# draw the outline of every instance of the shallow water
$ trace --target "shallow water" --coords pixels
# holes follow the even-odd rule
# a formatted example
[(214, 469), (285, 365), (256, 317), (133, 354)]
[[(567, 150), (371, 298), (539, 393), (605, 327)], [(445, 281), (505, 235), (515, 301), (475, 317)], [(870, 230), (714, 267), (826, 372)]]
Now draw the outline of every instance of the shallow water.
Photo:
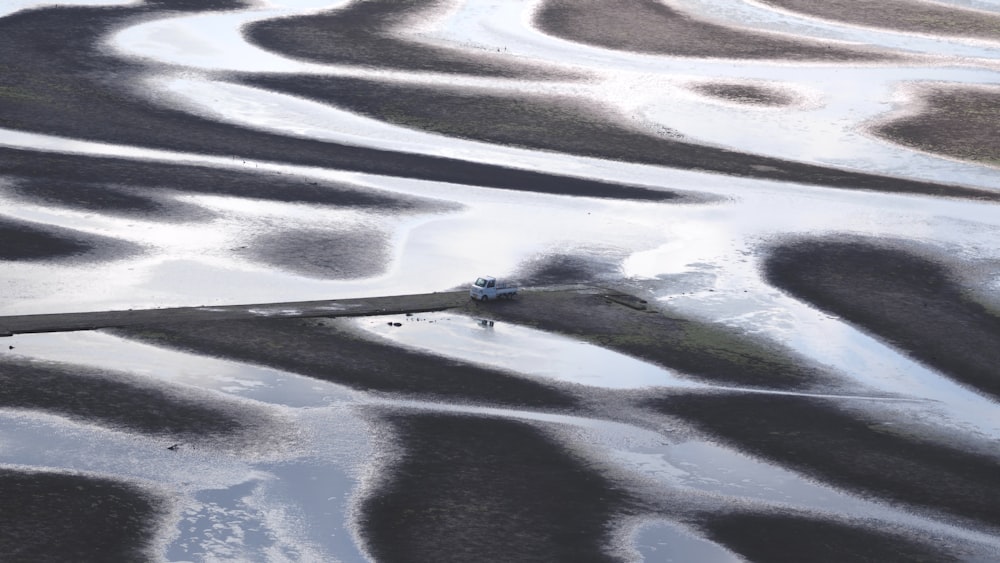
[(698, 383), (682, 377), (668, 369), (637, 360), (625, 355), (562, 336), (484, 318), (478, 319), (446, 312), (367, 317), (355, 321), (357, 327), (403, 346), (412, 347), (468, 362), (495, 367), (521, 374), (575, 384), (612, 389), (639, 389), (661, 387), (686, 388), (706, 388)]
[(219, 557), (225, 559), (259, 559), (264, 558), (361, 560), (350, 521), (346, 517), (370, 447), (367, 426), (352, 410), (358, 403), (357, 394), (340, 386), (268, 368), (158, 348), (98, 332), (85, 332), (21, 335), (6, 339), (14, 349), (5, 351), (4, 357), (94, 367), (171, 384), (178, 394), (212, 392), (223, 405), (234, 399), (267, 405), (291, 419), (299, 435), (282, 451), (227, 452), (195, 444), (181, 443), (176, 451), (169, 450), (170, 440), (146, 438), (27, 411), (1, 409), (0, 416), (9, 421), (0, 426), (1, 463), (63, 470), (86, 471), (154, 485), (182, 494), (180, 506), (182, 517), (165, 548), (170, 561)]
[(743, 560), (739, 556), (716, 544), (692, 534), (673, 522), (665, 520), (661, 521), (647, 521), (638, 526), (634, 533), (634, 549), (642, 561), (660, 561), (666, 563), (696, 561), (707, 563), (735, 563)]
[[(143, 253), (104, 263), (4, 262), (0, 278), (0, 315), (157, 307), (282, 302), (439, 291), (461, 286), (484, 272), (515, 278), (529, 265), (558, 254), (617, 267), (601, 283), (626, 284), (644, 298), (705, 321), (721, 323), (790, 347), (807, 361), (830, 367), (848, 383), (903, 400), (842, 398), (854, 408), (923, 428), (929, 439), (961, 443), (971, 450), (987, 451), (1000, 440), (998, 404), (954, 383), (856, 328), (785, 296), (765, 283), (758, 271), (764, 247), (787, 236), (846, 234), (917, 241), (965, 263), (1000, 264), (1000, 215), (995, 204), (915, 195), (893, 195), (735, 177), (492, 145), (389, 124), (312, 101), (235, 84), (216, 71), (303, 73), (371, 79), (421, 86), (482, 88), (489, 92), (563, 95), (599, 105), (629, 128), (742, 151), (853, 170), (1000, 190), (998, 169), (912, 151), (866, 134), (866, 127), (909, 105), (905, 87), (911, 83), (998, 84), (1000, 44), (981, 41), (913, 35), (802, 17), (750, 0), (722, 4), (698, 0), (670, 0), (670, 4), (695, 16), (742, 28), (875, 46), (913, 57), (902, 64), (850, 64), (679, 58), (619, 52), (547, 36), (530, 25), (536, 0), (455, 2), (401, 31), (430, 44), (584, 73), (584, 80), (536, 81), (471, 77), (299, 62), (244, 42), (239, 29), (251, 21), (336, 8), (344, 1), (270, 1), (245, 11), (169, 16), (115, 31), (105, 45), (126, 57), (154, 62), (140, 87), (158, 103), (222, 122), (294, 137), (509, 166), (707, 196), (701, 203), (646, 203), (528, 193), (103, 143), (0, 129), (0, 145), (24, 149), (202, 165), (313, 181), (319, 178), (439, 203), (416, 212), (293, 205), (232, 196), (167, 195), (212, 214), (212, 219), (174, 223), (27, 203), (2, 191), (12, 178), (0, 178), (2, 216), (138, 243)], [(250, 401), (289, 418), (302, 435), (286, 450), (262, 457), (183, 448), (177, 453), (150, 439), (33, 412), (0, 410), (0, 464), (90, 472), (179, 491), (182, 517), (162, 551), (170, 559), (365, 560), (353, 514), (377, 440), (360, 411), (383, 406), (509, 417), (561, 434), (566, 445), (654, 488), (880, 520), (999, 548), (983, 533), (916, 516), (842, 492), (716, 444), (662, 435), (626, 424), (544, 413), (383, 399), (282, 371), (157, 348), (94, 331), (8, 338), (18, 356), (110, 369), (216, 397), (221, 402)], [(366, 337), (583, 391), (707, 388), (689, 376), (560, 336), (503, 323), (484, 328), (471, 318), (439, 313), (349, 321)], [(234, 252), (263, 235), (307, 229), (380, 233), (389, 247), (375, 271), (355, 278), (310, 277)], [(646, 560), (733, 560), (734, 555), (667, 520), (636, 524), (628, 543)], [(790, 94), (789, 107), (756, 107), (697, 94), (690, 86), (714, 82), (762, 85)], [(963, 273), (971, 291), (995, 297), (1000, 277), (991, 271)], [(51, 2), (16, 0), (0, 6), (0, 17)], [(951, 0), (952, 4), (1000, 12), (997, 0)], [(296, 311), (260, 307), (260, 317), (293, 316)], [(127, 2), (79, 0), (60, 4), (121, 5)]]

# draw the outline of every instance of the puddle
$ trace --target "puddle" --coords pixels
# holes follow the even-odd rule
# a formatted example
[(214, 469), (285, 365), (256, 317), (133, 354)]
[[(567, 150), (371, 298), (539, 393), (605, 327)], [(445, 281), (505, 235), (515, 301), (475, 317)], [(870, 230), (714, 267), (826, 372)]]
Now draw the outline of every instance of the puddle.
[[(970, 259), (1000, 259), (1000, 218), (994, 205), (931, 197), (878, 194), (746, 179), (490, 145), (392, 126), (312, 102), (210, 79), (213, 70), (298, 72), (577, 97), (609, 106), (628, 125), (649, 130), (673, 129), (689, 139), (787, 158), (922, 179), (1000, 188), (995, 170), (919, 154), (869, 138), (859, 131), (866, 121), (895, 108), (897, 87), (904, 82), (928, 80), (970, 84), (997, 83), (1000, 47), (988, 43), (902, 34), (804, 18), (752, 1), (671, 0), (682, 9), (715, 21), (773, 32), (865, 43), (930, 56), (903, 67), (686, 59), (623, 53), (552, 38), (530, 26), (535, 0), (458, 2), (416, 30), (430, 43), (586, 71), (594, 78), (580, 83), (538, 83), (329, 66), (292, 60), (245, 43), (239, 27), (256, 19), (335, 8), (343, 1), (287, 0), (262, 3), (246, 11), (190, 15), (146, 22), (117, 32), (107, 42), (121, 53), (168, 64), (149, 78), (162, 102), (222, 121), (281, 134), (438, 156), (719, 196), (721, 202), (707, 205), (642, 204), (523, 193), (248, 161), (240, 169), (342, 181), (369, 188), (438, 199), (455, 207), (417, 217), (317, 209), (233, 198), (189, 197), (183, 201), (220, 214), (216, 223), (165, 225), (0, 201), (4, 214), (142, 243), (147, 255), (89, 266), (4, 262), (0, 314), (277, 302), (429, 292), (459, 286), (482, 270), (505, 276), (537, 257), (569, 251), (583, 255), (610, 248), (624, 257), (623, 275), (684, 311), (770, 337), (868, 387), (921, 399), (919, 403), (871, 402), (882, 416), (988, 442), (1000, 435), (995, 405), (844, 324), (782, 296), (759, 279), (758, 245), (775, 237), (842, 232), (929, 241), (966, 249)], [(276, 370), (157, 348), (97, 332), (5, 337), (20, 357), (95, 366), (261, 403), (289, 415), (303, 435), (300, 445), (264, 462), (197, 450), (169, 451), (160, 442), (30, 412), (0, 410), (0, 464), (93, 472), (179, 491), (189, 501), (167, 553), (170, 559), (363, 560), (348, 513), (371, 437), (352, 407), (375, 404), (508, 417), (567, 429), (567, 443), (663, 489), (748, 502), (792, 506), (890, 522), (995, 546), (996, 539), (868, 502), (720, 446), (702, 442), (674, 441), (628, 425), (544, 413), (373, 399), (345, 388)], [(599, 347), (504, 322), (482, 327), (474, 318), (440, 313), (345, 321), (371, 336), (439, 355), (547, 380), (603, 389), (705, 388), (682, 375)], [(344, 223), (378, 222), (394, 245), (384, 273), (356, 281), (313, 279), (240, 260), (228, 251), (247, 237), (296, 226)], [(20, 148), (234, 168), (236, 160), (0, 130), (0, 144)], [(670, 522), (654, 521), (637, 526), (634, 550), (648, 560), (732, 561), (732, 554)], [(808, 103), (776, 111), (744, 108), (689, 94), (687, 83), (718, 80), (768, 82), (801, 94)], [(0, 16), (52, 1), (9, 0), (0, 7)], [(255, 309), (260, 317), (292, 315), (293, 305)], [(950, 0), (952, 4), (997, 10), (996, 0)], [(62, 0), (58, 4), (123, 5), (119, 0)]]
[(326, 72), (329, 68), (323, 65), (308, 63), (284, 57), (246, 42), (242, 35), (242, 26), (254, 21), (325, 9), (334, 9), (346, 1), (296, 0), (292, 2), (271, 3), (263, 8), (234, 12), (197, 14), (156, 20), (132, 26), (116, 33), (108, 42), (120, 52), (130, 56), (155, 59), (166, 63), (192, 68), (256, 72)]
[(345, 517), (350, 511), (351, 494), (357, 482), (355, 477), (339, 468), (323, 464), (298, 461), (264, 466), (258, 469), (267, 472), (266, 477), (246, 481), (225, 489), (204, 490), (196, 494), (183, 511), (178, 527), (179, 535), (168, 547), (166, 555), (172, 561), (221, 559), (226, 560), (355, 561), (366, 560), (359, 550)]
[(5, 351), (5, 355), (91, 366), (219, 392), (276, 405), (291, 407), (320, 407), (348, 403), (356, 400), (357, 393), (338, 385), (260, 366), (189, 354), (133, 341), (97, 331), (83, 331), (70, 333), (20, 334), (5, 340), (15, 350)]
[(689, 562), (710, 563), (738, 563), (745, 560), (724, 547), (694, 534), (679, 524), (664, 520), (650, 520), (638, 524), (633, 532), (632, 549), (639, 555), (639, 560), (666, 563), (685, 563)]
[[(771, 510), (793, 507), (821, 514), (840, 516), (876, 523), (887, 523), (915, 530), (961, 538), (988, 550), (1000, 549), (1000, 540), (995, 536), (945, 521), (925, 517), (834, 488), (812, 478), (711, 442), (672, 439), (666, 435), (624, 424), (583, 419), (550, 420), (562, 424), (555, 431), (568, 446), (599, 466), (608, 467), (612, 475), (630, 475), (645, 485), (649, 496), (666, 495), (662, 502), (677, 502), (673, 495), (693, 495), (702, 502), (719, 505), (717, 510), (725, 510), (733, 504), (752, 504)], [(633, 544), (644, 553), (649, 553), (663, 542), (679, 540), (685, 548), (714, 552), (713, 558), (724, 554), (696, 537), (678, 538), (677, 534), (686, 534), (683, 529), (675, 528), (636, 535)]]
[[(612, 476), (644, 489), (654, 497), (660, 494), (690, 494), (721, 506), (731, 503), (756, 503), (771, 510), (794, 507), (811, 511), (897, 525), (960, 538), (991, 549), (1000, 549), (1000, 540), (989, 534), (924, 517), (836, 489), (808, 477), (711, 442), (696, 441), (613, 421), (541, 412), (441, 404), (412, 401), (380, 401), (385, 405), (404, 408), (509, 418), (538, 424), (542, 430), (552, 432), (568, 447), (591, 461), (596, 468), (605, 468)], [(655, 542), (668, 537), (654, 534), (641, 541)]]
[(369, 449), (367, 425), (353, 411), (360, 395), (340, 386), (273, 369), (164, 349), (123, 339), (101, 332), (83, 332), (17, 335), (4, 340), (15, 348), (4, 352), (4, 357), (28, 358), (37, 361), (85, 365), (175, 384), (218, 392), (222, 401), (228, 395), (270, 404), (292, 420), (298, 436), (286, 451), (268, 451), (265, 461), (244, 459), (237, 453), (224, 453), (182, 444), (176, 451), (168, 450), (169, 441), (114, 431), (31, 411), (0, 408), (0, 464), (87, 472), (133, 482), (141, 486), (156, 485), (183, 495), (180, 523), (164, 549), (169, 560), (326, 560), (363, 561), (350, 518), (352, 502)]
[[(1000, 419), (995, 401), (908, 357), (890, 346), (843, 321), (811, 308), (807, 305), (777, 292), (767, 295), (769, 287), (761, 280), (747, 280), (745, 287), (751, 287), (751, 293), (731, 292), (708, 292), (669, 299), (670, 306), (683, 313), (709, 319), (782, 344), (811, 361), (825, 366), (867, 391), (901, 397), (901, 401), (878, 401), (871, 408), (894, 413), (906, 420), (936, 431), (946, 440), (954, 440), (947, 431), (958, 431), (959, 436), (980, 441), (1000, 443)], [(864, 402), (853, 402), (852, 406), (863, 406)]]
[(355, 326), (404, 346), (429, 351), (435, 354), (531, 376), (588, 386), (612, 389), (636, 389), (658, 387), (689, 388), (705, 388), (701, 384), (683, 378), (670, 370), (612, 351), (565, 337), (512, 324), (473, 318), (452, 313), (420, 313), (409, 317), (397, 315), (351, 319)]

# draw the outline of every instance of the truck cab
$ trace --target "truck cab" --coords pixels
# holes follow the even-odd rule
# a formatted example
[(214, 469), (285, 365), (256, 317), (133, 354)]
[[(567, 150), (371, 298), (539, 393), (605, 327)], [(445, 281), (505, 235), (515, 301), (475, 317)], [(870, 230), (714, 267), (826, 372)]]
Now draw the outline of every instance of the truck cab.
[(517, 292), (517, 287), (507, 282), (499, 280), (492, 276), (483, 276), (476, 279), (470, 287), (470, 298), (475, 300), (484, 301), (501, 298), (513, 298)]

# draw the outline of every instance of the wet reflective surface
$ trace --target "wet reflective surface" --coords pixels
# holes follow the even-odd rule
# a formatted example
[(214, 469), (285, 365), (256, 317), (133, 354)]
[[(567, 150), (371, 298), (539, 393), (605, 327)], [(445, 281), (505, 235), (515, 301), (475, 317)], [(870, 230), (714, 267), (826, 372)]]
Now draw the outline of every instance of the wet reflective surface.
[[(998, 82), (999, 39), (866, 25), (843, 13), (835, 17), (753, 1), (669, 0), (659, 14), (683, 14), (684, 53), (672, 53), (612, 26), (567, 32), (554, 21), (581, 16), (557, 1), (464, 1), (361, 4), (312, 0), (273, 2), (17, 2), (0, 7), (4, 76), (0, 76), (0, 233), (0, 315), (281, 302), (446, 291), (488, 274), (536, 285), (580, 284), (595, 291), (624, 291), (646, 302), (636, 317), (608, 314), (631, 327), (618, 335), (595, 314), (593, 324), (564, 326), (542, 298), (532, 322), (512, 322), (487, 309), (329, 320), (295, 326), (314, 341), (383, 351), (387, 368), (360, 354), (354, 363), (296, 362), (287, 340), (196, 351), (161, 326), (126, 334), (92, 331), (4, 337), (0, 375), (15, 377), (28, 369), (156, 388), (167, 404), (196, 403), (226, 413), (261, 412), (260, 427), (192, 441), (113, 425), (68, 403), (40, 406), (10, 392), (0, 410), (0, 463), (6, 468), (116, 479), (159, 494), (168, 514), (151, 524), (149, 556), (169, 560), (392, 560), (373, 537), (425, 548), (418, 531), (440, 512), (406, 496), (411, 478), (435, 492), (436, 472), (410, 463), (409, 453), (440, 450), (456, 487), (437, 494), (468, 527), (470, 547), (483, 538), (461, 494), (484, 495), (480, 469), (447, 436), (425, 433), (441, 420), (472, 421), (537, 436), (547, 464), (593, 472), (594, 521), (607, 520), (600, 556), (629, 560), (770, 560), (729, 527), (733, 513), (762, 523), (776, 513), (859, 540), (880, 533), (929, 556), (985, 561), (998, 555), (997, 524), (988, 514), (825, 474), (803, 457), (782, 458), (761, 444), (772, 438), (742, 436), (676, 405), (734, 397), (775, 397), (828, 406), (910, 461), (921, 443), (996, 465), (1000, 418), (996, 398), (919, 349), (937, 327), (924, 302), (884, 313), (923, 328), (908, 337), (837, 303), (783, 285), (769, 268), (774, 253), (804, 241), (846, 240), (860, 248), (890, 247), (883, 264), (843, 263), (843, 288), (867, 279), (918, 296), (926, 282), (894, 270), (892, 256), (917, 255), (943, 268), (988, 327), (1000, 313), (1000, 156), (988, 151), (976, 162), (934, 153), (912, 138), (890, 138), (882, 126), (935, 110), (918, 91), (990, 87)], [(774, 350), (829, 378), (802, 386), (736, 385), (722, 373)], [(676, 334), (647, 328), (642, 315), (666, 315), (687, 335), (681, 344), (721, 359), (717, 378), (637, 354)], [(440, 379), (433, 390), (364, 384), (366, 372), (406, 380), (414, 358), (496, 379)], [(308, 31), (323, 22), (371, 27), (371, 52), (337, 51)], [(913, 470), (928, 482), (959, 474), (969, 500), (997, 493), (1000, 483), (920, 459)], [(986, 0), (957, 0), (917, 6), (928, 14), (1000, 16), (1000, 3)], [(736, 31), (759, 42), (759, 56), (728, 58), (716, 42)], [(497, 391), (509, 380), (551, 391), (552, 403), (513, 400)], [(398, 502), (423, 515), (386, 533), (377, 506)], [(958, 104), (952, 110), (973, 131), (992, 121)], [(298, 312), (260, 308), (260, 323), (292, 320)], [(400, 101), (407, 92), (433, 100), (429, 114)], [(804, 561), (858, 557), (859, 553), (800, 553)], [(731, 332), (739, 341), (700, 337), (703, 326)], [(57, 50), (43, 42), (53, 28), (67, 41)], [(832, 449), (842, 442), (837, 429), (822, 430)], [(482, 459), (505, 450), (499, 443), (482, 445)], [(462, 552), (443, 543), (426, 557)], [(636, 142), (634, 156), (608, 138)], [(509, 506), (491, 516), (518, 522)], [(637, 199), (637, 186), (665, 197)], [(938, 539), (939, 553), (921, 543), (923, 536)], [(773, 433), (800, 431), (791, 419)], [(381, 99), (375, 111), (356, 100)], [(621, 12), (625, 22), (646, 12)]]
[(476, 319), (445, 313), (423, 313), (412, 316), (367, 317), (357, 322), (359, 327), (399, 344), (414, 347), (469, 362), (498, 367), (512, 372), (583, 385), (615, 389), (638, 389), (654, 387), (700, 387), (697, 383), (685, 380), (663, 368), (642, 362), (610, 350), (602, 349), (567, 338), (517, 326), (512, 326), (486, 319)]

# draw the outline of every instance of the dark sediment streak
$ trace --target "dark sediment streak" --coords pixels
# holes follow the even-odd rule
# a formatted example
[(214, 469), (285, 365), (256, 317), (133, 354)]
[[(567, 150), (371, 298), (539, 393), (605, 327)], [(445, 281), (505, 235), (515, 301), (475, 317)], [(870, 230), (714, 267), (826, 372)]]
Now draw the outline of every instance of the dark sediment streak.
[(696, 320), (649, 313), (645, 310), (636, 310), (608, 300), (603, 294), (542, 292), (519, 295), (517, 300), (491, 302), (487, 308), (491, 317), (563, 334), (621, 352), (717, 384), (796, 390), (834, 390), (840, 385), (836, 377), (798, 357), (791, 351), (767, 342), (759, 341), (729, 329)]
[(971, 86), (944, 86), (914, 86), (916, 99), (910, 103), (916, 107), (903, 106), (905, 114), (876, 125), (870, 129), (874, 134), (909, 147), (947, 156), (1000, 167), (1000, 115), (1000, 89)]
[(764, 87), (746, 83), (712, 82), (702, 82), (692, 86), (691, 89), (706, 96), (722, 99), (733, 102), (757, 106), (776, 107), (788, 106), (795, 102), (794, 98), (778, 89)]
[(141, 247), (131, 243), (89, 233), (42, 224), (0, 217), (0, 261), (27, 261), (98, 262), (124, 258), (141, 253)]
[(602, 550), (610, 541), (611, 520), (629, 508), (627, 495), (563, 450), (559, 445), (524, 423), (500, 419), (438, 414), (389, 414), (381, 418), (391, 426), (403, 451), (390, 462), (376, 489), (362, 505), (363, 536), (377, 561), (607, 561), (616, 560)]
[(306, 276), (321, 279), (355, 279), (375, 276), (383, 272), (389, 260), (389, 242), (386, 236), (367, 226), (354, 229), (329, 232), (316, 229), (274, 232), (255, 238), (241, 252), (257, 262), (271, 265)]
[(768, 59), (806, 61), (866, 61), (895, 59), (894, 55), (833, 42), (809, 41), (788, 36), (740, 29), (703, 21), (672, 8), (665, 3), (652, 0), (634, 0), (626, 4), (601, 0), (545, 0), (537, 11), (534, 22), (542, 30), (557, 37), (610, 49), (675, 56), (746, 59)]
[(851, 0), (764, 0), (765, 4), (811, 16), (851, 24), (890, 29), (896, 31), (917, 33), (949, 37), (969, 37), (996, 41), (1000, 39), (1000, 14), (963, 8), (955, 5), (949, 6), (943, 3), (906, 0), (882, 0), (877, 6)]
[(67, 561), (90, 562), (155, 560), (159, 555), (155, 550), (156, 525), (166, 512), (159, 499), (133, 486), (109, 480), (77, 475), (39, 472), (23, 472), (0, 468), (0, 494), (4, 498), (0, 512), (0, 551), (5, 561)]
[(516, 59), (503, 57), (491, 51), (479, 50), (470, 52), (428, 45), (394, 34), (395, 29), (404, 29), (408, 23), (440, 8), (443, 2), (436, 0), (370, 0), (363, 2), (352, 2), (334, 11), (254, 22), (242, 30), (248, 40), (264, 48), (295, 58), (328, 64), (342, 64), (417, 72), (455, 73), (485, 76), (528, 78), (537, 80), (569, 78), (569, 73)]
[(291, 137), (217, 122), (155, 103), (137, 85), (161, 68), (110, 54), (100, 45), (112, 31), (150, 18), (170, 14), (147, 6), (106, 8), (58, 7), (15, 13), (0, 20), (0, 127), (90, 140), (193, 153), (271, 161), (367, 173), (539, 193), (661, 201), (680, 199), (675, 193), (446, 158), (433, 157)]
[[(952, 515), (994, 527), (1000, 521), (1000, 464), (997, 460), (903, 434), (894, 426), (881, 426), (870, 414), (863, 418), (837, 407), (837, 400), (792, 396), (749, 394), (675, 394), (668, 397), (647, 400), (645, 404), (663, 414), (679, 417), (735, 448), (841, 487), (939, 515)], [(898, 421), (890, 415), (883, 423)]]
[(354, 79), (271, 74), (241, 77), (246, 84), (305, 97), (399, 125), (465, 138), (527, 148), (561, 152), (599, 158), (721, 173), (744, 177), (811, 184), (832, 187), (902, 193), (913, 193), (1000, 201), (1000, 193), (983, 190), (849, 171), (739, 152), (656, 136), (625, 127), (598, 107), (574, 98), (505, 94), (483, 91), (419, 86)]
[[(50, 179), (31, 178), (15, 182), (5, 190), (1, 187), (0, 192), (5, 191), (18, 201), (46, 208), (60, 207), (87, 212), (99, 212), (103, 214), (162, 221), (181, 220), (204, 220), (210, 218), (213, 214), (197, 206), (162, 197), (158, 198), (155, 194), (141, 193), (132, 187), (110, 185), (98, 183), (81, 182), (71, 178), (63, 177)], [(0, 169), (6, 168), (2, 163)]]
[(115, 158), (29, 151), (0, 147), (0, 173), (41, 183), (72, 185), (78, 182), (92, 184), (119, 184), (133, 188), (136, 193), (147, 194), (151, 197), (158, 195), (191, 194), (218, 195), (283, 202), (405, 211), (410, 210), (427, 211), (441, 208), (444, 204), (373, 189), (320, 180), (310, 180), (282, 175), (204, 166), (163, 163)]
[(810, 240), (780, 245), (773, 249), (765, 264), (765, 272), (769, 283), (828, 312), (838, 315), (898, 347), (913, 357), (934, 367), (955, 380), (1000, 399), (1000, 317), (970, 299), (944, 266), (906, 251), (892, 248), (881, 242), (863, 240)]
[(148, 381), (124, 373), (104, 371), (70, 364), (42, 363), (9, 357), (14, 353), (5, 351), (4, 359), (0, 359), (0, 407), (36, 410), (118, 430), (136, 432), (162, 437), (166, 440), (197, 442), (221, 437), (232, 443), (253, 439), (261, 440), (264, 435), (258, 431), (275, 423), (263, 409), (249, 409), (246, 405), (234, 403), (230, 405), (198, 395), (179, 393), (182, 389)]
[(805, 514), (773, 513), (756, 513), (740, 510), (725, 514), (715, 514), (700, 526), (710, 538), (751, 561), (828, 563), (859, 562), (881, 563), (893, 561), (903, 562), (926, 561), (946, 562), (968, 560), (966, 550), (953, 544), (943, 548), (936, 543), (941, 539), (924, 537), (917, 539), (912, 534), (896, 533), (882, 529), (873, 529), (870, 521), (863, 522), (824, 520)]
[(323, 326), (324, 321), (292, 319), (262, 319), (247, 321), (181, 323), (116, 331), (121, 335), (152, 343), (264, 365), (339, 384), (376, 394), (401, 395), (408, 399), (444, 400), (524, 408), (544, 408), (563, 411), (577, 406), (576, 398), (553, 387), (523, 378), (474, 365), (423, 354), (387, 343), (369, 340), (335, 325)]
[(566, 252), (536, 256), (520, 264), (515, 276), (519, 284), (525, 286), (537, 286), (575, 284), (593, 284), (603, 279), (620, 280), (622, 276), (621, 263), (627, 257), (627, 253), (617, 248), (609, 248), (591, 247), (592, 254)]
[[(205, 166), (165, 163), (117, 158), (54, 153), (0, 147), (0, 175), (28, 185), (12, 187), (22, 199), (41, 202), (47, 200), (69, 206), (140, 216), (149, 220), (168, 220), (175, 217), (190, 219), (201, 219), (207, 212), (170, 200), (171, 196), (187, 194), (228, 196), (281, 202), (400, 211), (429, 211), (443, 208), (444, 204), (423, 199), (329, 181), (306, 179), (264, 172)], [(105, 186), (122, 187), (129, 199), (105, 197), (101, 189)]]

